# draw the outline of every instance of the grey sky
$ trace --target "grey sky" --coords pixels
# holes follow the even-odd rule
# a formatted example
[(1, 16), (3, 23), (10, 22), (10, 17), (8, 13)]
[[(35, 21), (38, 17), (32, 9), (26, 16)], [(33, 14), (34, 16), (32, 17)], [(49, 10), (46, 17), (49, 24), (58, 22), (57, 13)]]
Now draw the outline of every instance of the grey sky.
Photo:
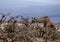
[(35, 5), (43, 5), (56, 4), (60, 4), (60, 0), (0, 0), (0, 6), (3, 7), (7, 6), (6, 7), (8, 6), (9, 7), (15, 7), (13, 6), (18, 7), (28, 6)]
[[(59, 6), (60, 6), (60, 0), (0, 0), (0, 12), (10, 12), (10, 11), (13, 12), (14, 11), (15, 12), (16, 11), (16, 13), (11, 15), (15, 15), (16, 13), (19, 13), (20, 14), (19, 12), (20, 12), (20, 8), (23, 8), (23, 9), (26, 8), (25, 10), (22, 11), (21, 13), (26, 16), (26, 14), (23, 14), (24, 11), (26, 13), (28, 12), (28, 13), (31, 13), (31, 14), (27, 14), (27, 16), (31, 15), (32, 14), (32, 16), (39, 16), (42, 15), (43, 16), (43, 15), (52, 15), (53, 14), (53, 16), (58, 14), (58, 16), (60, 16), (60, 7)], [(39, 7), (35, 8), (34, 9), (31, 7), (32, 9), (30, 9), (30, 7), (27, 6), (34, 6), (35, 5), (35, 6), (40, 6), (40, 5), (49, 5), (49, 7), (46, 8), (46, 7), (43, 7), (40, 15), (40, 13)], [(56, 20), (59, 20), (59, 18), (57, 19), (55, 17), (51, 20), (56, 19)], [(59, 5), (54, 7), (53, 7), (54, 5)], [(50, 4), (52, 7), (50, 7)], [(35, 9), (37, 9), (36, 11)], [(32, 14), (34, 12), (34, 14)], [(39, 13), (38, 15), (37, 13)], [(17, 10), (14, 10), (17, 9)], [(51, 8), (49, 9), (49, 8)], [(17, 11), (17, 10), (19, 10)], [(32, 10), (30, 11), (30, 10)], [(46, 11), (46, 10), (48, 10)], [(47, 11), (49, 11), (47, 12)], [(51, 13), (49, 14), (49, 13)], [(27, 8), (26, 8), (27, 7)], [(25, 11), (26, 11), (26, 12)], [(45, 13), (44, 13), (45, 12)], [(59, 22), (60, 22), (60, 21)]]

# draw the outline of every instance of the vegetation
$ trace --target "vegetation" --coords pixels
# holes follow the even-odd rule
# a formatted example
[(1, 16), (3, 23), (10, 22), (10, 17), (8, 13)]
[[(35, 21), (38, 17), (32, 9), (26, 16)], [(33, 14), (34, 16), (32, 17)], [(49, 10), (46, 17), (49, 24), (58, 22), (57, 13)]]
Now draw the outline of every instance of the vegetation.
[[(31, 23), (28, 18), (25, 18), (21, 16), (18, 16), (12, 17), (14, 16), (10, 17), (11, 18), (7, 20), (7, 18), (5, 17), (9, 16), (9, 14), (5, 15), (3, 14), (0, 20), (0, 42), (60, 42), (59, 39), (60, 41), (60, 32), (58, 32), (58, 27), (56, 30), (55, 24), (51, 22), (49, 18), (47, 17), (49, 16), (46, 16), (42, 18), (32, 18)], [(22, 18), (18, 21), (17, 18), (19, 18), (20, 17)], [(40, 26), (43, 24), (43, 27)]]

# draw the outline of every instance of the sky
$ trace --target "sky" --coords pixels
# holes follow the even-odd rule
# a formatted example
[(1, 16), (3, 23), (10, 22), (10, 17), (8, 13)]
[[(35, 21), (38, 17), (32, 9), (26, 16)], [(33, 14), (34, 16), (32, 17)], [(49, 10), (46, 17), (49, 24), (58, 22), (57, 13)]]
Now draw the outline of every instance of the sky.
[(60, 0), (0, 0), (0, 7), (24, 7), (34, 5), (47, 5), (51, 4), (52, 5), (56, 4), (60, 4)]
[(28, 7), (33, 6), (44, 6), (48, 5), (46, 6), (51, 5), (51, 6), (54, 5), (60, 5), (60, 0), (0, 0), (0, 9), (1, 11), (8, 10), (6, 11), (13, 10), (14, 10), (18, 8)]
[[(22, 13), (24, 11), (25, 12), (26, 11), (26, 12), (29, 11), (31, 13), (32, 12), (33, 13), (34, 12), (34, 13), (37, 12), (38, 9), (38, 12), (39, 14), (37, 15), (37, 13), (36, 14), (37, 16), (40, 14), (39, 12), (41, 11), (39, 11), (39, 8), (35, 8), (33, 11), (31, 6), (35, 7), (34, 6), (37, 6), (38, 7), (39, 6), (40, 7), (40, 6), (46, 6), (46, 5), (49, 6), (48, 8), (44, 7), (42, 8), (42, 13), (43, 13), (43, 10), (45, 12), (46, 11), (46, 13), (43, 14), (42, 15), (45, 15), (46, 13), (49, 15), (51, 14), (52, 15), (53, 14), (54, 15), (60, 16), (60, 10), (58, 5), (60, 5), (60, 0), (0, 0), (0, 12), (9, 12), (11, 10), (12, 12), (15, 11), (15, 9), (17, 9), (16, 11), (21, 9), (20, 8), (25, 8), (26, 7), (26, 9), (25, 10), (23, 9)], [(51, 6), (57, 5), (56, 7), (50, 7), (50, 4)], [(50, 14), (47, 13), (47, 11), (50, 12)], [(31, 9), (29, 9), (30, 7)], [(51, 9), (49, 10), (49, 8)], [(36, 11), (35, 9), (37, 9)], [(25, 15), (24, 13), (23, 15)], [(27, 16), (31, 14), (29, 14)], [(52, 13), (55, 13), (55, 14)], [(35, 15), (35, 14), (32, 14)], [(56, 7), (58, 7), (56, 8)], [(55, 8), (53, 9), (53, 8)], [(44, 10), (45, 9), (45, 10)], [(46, 11), (47, 10), (47, 11)], [(19, 11), (20, 12), (20, 11)], [(19, 13), (20, 14), (20, 13)], [(14, 15), (14, 14), (13, 14)], [(58, 14), (58, 15), (57, 14)], [(56, 20), (57, 20), (57, 19)], [(59, 19), (58, 20), (59, 20)]]

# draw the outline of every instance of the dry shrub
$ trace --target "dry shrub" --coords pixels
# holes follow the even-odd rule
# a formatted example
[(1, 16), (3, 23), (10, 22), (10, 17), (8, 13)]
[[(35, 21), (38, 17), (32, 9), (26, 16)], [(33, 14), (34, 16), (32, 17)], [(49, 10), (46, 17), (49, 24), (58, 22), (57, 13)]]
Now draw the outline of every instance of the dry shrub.
[[(32, 22), (30, 22), (28, 18), (21, 17), (22, 19), (22, 21), (19, 21), (19, 23), (24, 24), (24, 26), (23, 24), (21, 29), (21, 27), (17, 27), (16, 24), (18, 21), (18, 19), (17, 21), (18, 16), (14, 17), (12, 17), (6, 21), (5, 15), (3, 15), (0, 21), (0, 26), (3, 22), (7, 22), (8, 24), (8, 25), (4, 27), (4, 31), (3, 31), (0, 29), (1, 32), (0, 33), (1, 35), (2, 34), (1, 36), (0, 34), (0, 39), (1, 40), (3, 40), (3, 42), (35, 42), (33, 41), (37, 38), (40, 39), (38, 38), (45, 40), (44, 42), (48, 42), (48, 40), (53, 41), (51, 42), (58, 40), (56, 39), (60, 39), (59, 37), (60, 37), (59, 35), (60, 33), (56, 31), (58, 30), (55, 29), (55, 27), (46, 27), (48, 26), (42, 27), (38, 26), (38, 24), (36, 26), (32, 26), (32, 24), (36, 22), (36, 23), (38, 23), (40, 22), (37, 22), (34, 20), (36, 18), (33, 18)], [(7, 36), (4, 37), (5, 33)], [(2, 39), (1, 37), (3, 35), (3, 37)], [(37, 42), (39, 41), (34, 41)], [(4, 20), (4, 18), (5, 18), (5, 19)], [(43, 23), (44, 23), (44, 22), (43, 21)]]

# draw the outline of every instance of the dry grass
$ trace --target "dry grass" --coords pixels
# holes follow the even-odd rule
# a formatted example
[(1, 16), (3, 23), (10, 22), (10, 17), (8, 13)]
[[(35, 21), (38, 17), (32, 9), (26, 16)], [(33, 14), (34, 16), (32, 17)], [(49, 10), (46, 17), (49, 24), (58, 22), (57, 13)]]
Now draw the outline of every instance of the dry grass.
[[(50, 25), (47, 25), (49, 22), (46, 21), (46, 20), (44, 20), (44, 18), (42, 18), (42, 20), (36, 21), (36, 20), (34, 20), (35, 18), (31, 20), (33, 22), (30, 22), (28, 18), (21, 17), (23, 19), (18, 22), (18, 20), (17, 20), (18, 16), (15, 17), (12, 17), (9, 20), (6, 21), (6, 15), (2, 15), (2, 18), (0, 19), (0, 42), (59, 42), (59, 39), (60, 39), (60, 32), (57, 32), (57, 30), (55, 26), (50, 26), (52, 23), (50, 22), (51, 24)], [(38, 25), (38, 23), (44, 23), (44, 26), (43, 27), (40, 27), (40, 25)], [(7, 24), (3, 24), (3, 23), (7, 23)], [(39, 21), (42, 21), (42, 22), (39, 22)], [(3, 26), (3, 29), (2, 29)], [(19, 24), (19, 23), (21, 23)], [(37, 24), (35, 25), (35, 24)], [(18, 26), (18, 25), (20, 25)], [(50, 21), (50, 20), (49, 20)], [(17, 23), (18, 23), (18, 24)], [(3, 25), (2, 24), (3, 24)], [(17, 25), (16, 24), (17, 24)], [(2, 26), (1, 26), (2, 25)], [(49, 26), (49, 27), (48, 27)]]

